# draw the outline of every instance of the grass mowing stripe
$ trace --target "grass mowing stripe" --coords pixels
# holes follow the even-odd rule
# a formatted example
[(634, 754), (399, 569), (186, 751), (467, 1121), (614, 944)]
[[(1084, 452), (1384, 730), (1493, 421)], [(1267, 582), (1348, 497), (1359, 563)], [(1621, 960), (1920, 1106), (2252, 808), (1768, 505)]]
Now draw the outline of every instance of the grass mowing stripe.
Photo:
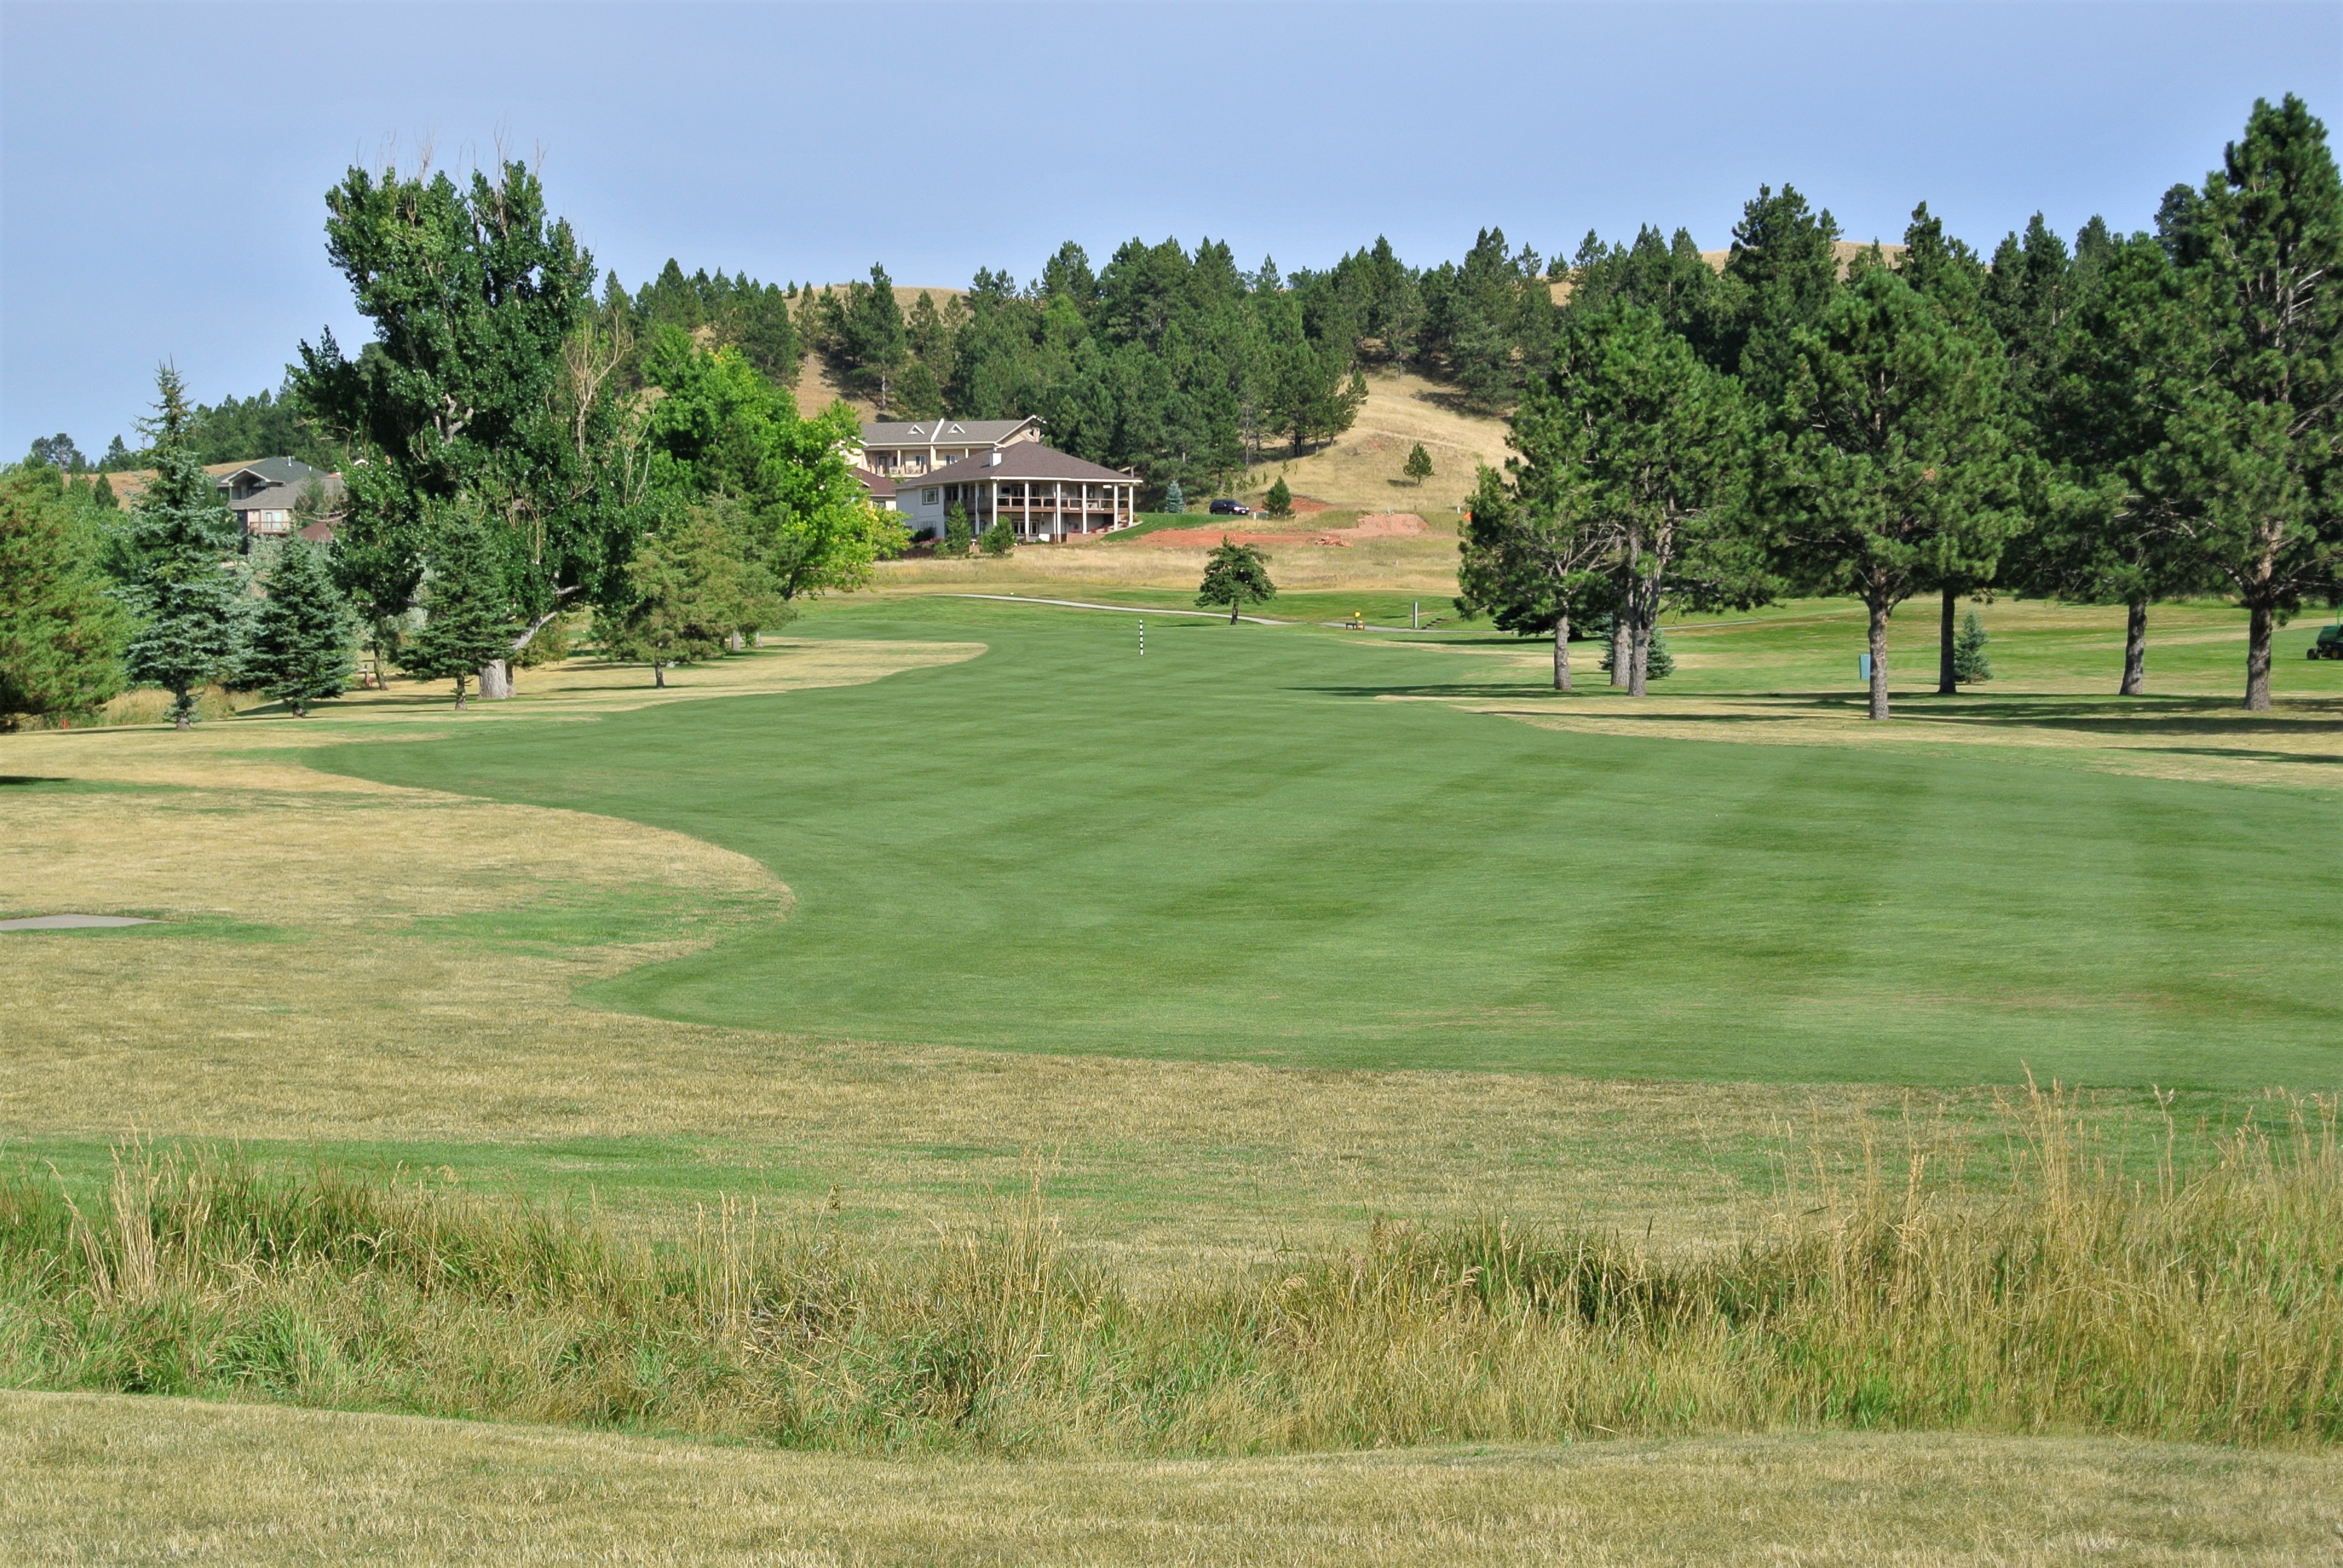
[(2343, 1078), (2343, 973), (2324, 913), (2343, 813), (2329, 798), (2017, 767), (1999, 759), (1562, 734), (1377, 694), (1506, 682), (1451, 655), (1305, 629), (1165, 623), (1141, 662), (1120, 619), (958, 599), (826, 607), (813, 625), (830, 635), (984, 640), (985, 656), (868, 685), (641, 710), (580, 725), (501, 724), (443, 741), (338, 747), (325, 765), (381, 779), (610, 813), (689, 833), (760, 859), (797, 894), (790, 920), (590, 988), (588, 1000), (669, 1018), (878, 1040), (1364, 1067), (1446, 1066), (1721, 1079), (1958, 1083), (2038, 1073), (2092, 1082), (2328, 1088)]

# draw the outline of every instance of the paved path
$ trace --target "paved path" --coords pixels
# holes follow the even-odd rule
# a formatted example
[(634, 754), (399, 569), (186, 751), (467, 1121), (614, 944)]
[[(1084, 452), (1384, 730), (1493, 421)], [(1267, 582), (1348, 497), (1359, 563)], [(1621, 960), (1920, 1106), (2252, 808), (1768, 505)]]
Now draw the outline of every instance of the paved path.
[[(1042, 605), (1145, 615), (1149, 614), (1193, 617), (1223, 620), (1229, 618), (1216, 611), (1122, 606), (1035, 598), (1026, 596), (949, 592), (931, 597), (952, 597), (1014, 603)], [(1306, 624), (1252, 616), (1239, 616), (1239, 620), (1270, 627)], [(1403, 628), (1369, 625), (1356, 628), (1369, 631), (1407, 633), (1436, 629), (1430, 628)], [(1326, 627), (1349, 628), (1353, 624), (1346, 620), (1316, 623)]]
[(160, 922), (140, 918), (65, 913), (0, 920), (0, 931), (121, 927)]
[[(1216, 611), (1122, 606), (1033, 598), (1015, 595), (993, 595), (971, 593), (946, 593), (933, 597), (954, 597), (1024, 604), (1032, 604), (1146, 615), (1184, 616), (1223, 620), (1229, 618)], [(1275, 626), (1298, 624), (1252, 616), (1239, 616), (1239, 619), (1254, 624)]]

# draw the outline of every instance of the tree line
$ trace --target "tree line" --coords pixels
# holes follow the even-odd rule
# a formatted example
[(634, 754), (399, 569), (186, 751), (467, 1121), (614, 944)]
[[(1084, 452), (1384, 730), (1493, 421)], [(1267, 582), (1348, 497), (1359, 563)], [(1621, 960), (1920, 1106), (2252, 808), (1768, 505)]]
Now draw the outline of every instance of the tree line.
[(1554, 641), (1554, 685), (1569, 689), (1571, 634), (1596, 621), (1614, 636), (1613, 678), (1641, 695), (1661, 612), (1753, 606), (1786, 592), (1857, 597), (1868, 609), (1871, 717), (1888, 717), (1888, 618), (1916, 595), (1940, 600), (1939, 690), (1958, 681), (1957, 599), (1997, 589), (2127, 607), (2123, 694), (2143, 690), (2148, 607), (2159, 598), (2219, 591), (2248, 610), (2246, 707), (2268, 709), (2273, 631), (2305, 604), (2343, 593), (2343, 187), (2321, 123), (2294, 96), (2257, 103), (2244, 132), (2202, 184), (2169, 189), (2148, 231), (2120, 235), (2095, 217), (2069, 246), (2037, 217), (1986, 259), (1919, 206), (1896, 256), (1875, 245), (1840, 263), (1837, 226), (1788, 186), (1748, 202), (1722, 273), (1705, 264), (1685, 234), (1581, 247), (1549, 360), (1522, 391), (1503, 474), (1483, 470), (1463, 543), (1459, 608)]
[(10, 561), (0, 622), (0, 715), (87, 712), (130, 679), (170, 689), (182, 725), (208, 681), (241, 678), (295, 702), (256, 661), (286, 603), (317, 601), (306, 655), (329, 665), (294, 705), (347, 689), (351, 639), (359, 633), (407, 671), (498, 698), (568, 611), (589, 608), (605, 649), (665, 665), (748, 644), (805, 597), (860, 586), (876, 559), (904, 547), (903, 529), (870, 505), (846, 458), (858, 422), (843, 403), (809, 417), (735, 343), (700, 341), (683, 324), (657, 317), (638, 336), (633, 307), (595, 298), (595, 265), (526, 166), (512, 162), (459, 183), (443, 173), (354, 170), (327, 196), (327, 246), (373, 337), (351, 355), (327, 333), (300, 347), (287, 383), (305, 417), (345, 452), (345, 495), (330, 549), (320, 554), (296, 541), (261, 559), (248, 554), (203, 458), (199, 417), (166, 366), (146, 451), (158, 474), (126, 512), (66, 465), (21, 464), (0, 494), (0, 550)]
[(1384, 238), (1324, 268), (1282, 274), (1272, 257), (1244, 270), (1225, 241), (1128, 241), (1096, 268), (1081, 245), (1066, 242), (1023, 286), (1008, 272), (980, 269), (964, 295), (916, 294), (907, 313), (883, 265), (865, 281), (799, 295), (799, 336), (858, 391), (896, 418), (1041, 417), (1054, 445), (1091, 461), (1132, 470), (1158, 489), (1215, 487), (1275, 447), (1297, 456), (1349, 430), (1365, 397), (1368, 367), (1413, 367), (1453, 381), (1463, 397), (1492, 409), (1506, 407), (1553, 342), (1553, 288), (1545, 263), (1529, 247), (1512, 253), (1501, 229), (1483, 230), (1463, 261), (1422, 270), (1401, 262)]

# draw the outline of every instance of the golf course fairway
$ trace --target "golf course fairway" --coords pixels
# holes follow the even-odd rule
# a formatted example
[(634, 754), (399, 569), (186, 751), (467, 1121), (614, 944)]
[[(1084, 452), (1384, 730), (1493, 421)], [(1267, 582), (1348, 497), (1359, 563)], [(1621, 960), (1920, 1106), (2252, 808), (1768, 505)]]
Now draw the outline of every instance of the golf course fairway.
[(759, 859), (794, 890), (789, 918), (588, 988), (585, 1005), (821, 1038), (1360, 1068), (1450, 1068), (1664, 1078), (1951, 1084), (2038, 1078), (2130, 1086), (2330, 1089), (2343, 1080), (2343, 952), (2333, 926), (2343, 811), (2333, 796), (2028, 765), (1990, 747), (1955, 756), (1857, 747), (1724, 744), (1554, 732), (1412, 697), (1521, 690), (1519, 672), (1445, 651), (1318, 630), (1150, 617), (1143, 659), (1131, 617), (941, 598), (822, 607), (805, 635), (982, 641), (980, 657), (858, 686), (681, 703), (554, 723), (508, 714), (441, 739), (361, 741), (326, 751), (322, 766), (378, 780), (611, 815), (685, 832)]

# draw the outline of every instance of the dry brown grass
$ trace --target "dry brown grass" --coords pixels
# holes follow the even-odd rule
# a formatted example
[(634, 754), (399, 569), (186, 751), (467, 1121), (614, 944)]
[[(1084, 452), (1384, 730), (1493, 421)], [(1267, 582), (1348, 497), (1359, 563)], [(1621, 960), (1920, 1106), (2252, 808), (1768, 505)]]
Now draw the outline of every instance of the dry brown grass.
[[(1009, 558), (979, 557), (960, 560), (916, 558), (881, 564), (878, 580), (883, 588), (905, 591), (1028, 592), (1042, 598), (1071, 589), (1103, 590), (1118, 588), (1152, 588), (1192, 593), (1202, 577), (1208, 547), (1153, 548), (1145, 536), (1125, 539), (1108, 536), (1084, 542), (1021, 548)], [(1434, 513), (1421, 534), (1363, 538), (1347, 546), (1319, 545), (1307, 531), (1266, 546), (1272, 578), (1282, 591), (1379, 590), (1418, 593), (1444, 604), (1455, 590), (1457, 545), (1453, 518)]]
[[(1293, 491), (1341, 507), (1370, 511), (1409, 509), (1428, 518), (1450, 518), (1473, 490), (1477, 465), (1500, 467), (1507, 450), (1505, 420), (1463, 409), (1449, 390), (1422, 377), (1405, 373), (1369, 375), (1369, 396), (1351, 429), (1330, 445), (1296, 460), (1270, 458), (1252, 468), (1249, 480), (1252, 490), (1263, 490), (1282, 473)], [(1403, 466), (1413, 445), (1423, 443), (1435, 466), (1433, 475), (1419, 486), (1403, 478)]]
[(349, 1562), (849, 1564), (1558, 1563), (2042, 1568), (2056, 1564), (2308, 1565), (2343, 1560), (2343, 1459), (2329, 1452), (2219, 1450), (2120, 1441), (1864, 1434), (1619, 1442), (1547, 1450), (1445, 1450), (1214, 1461), (893, 1462), (399, 1417), (96, 1395), (3, 1393), (0, 1403), (0, 1563), (34, 1564), (183, 1561), (298, 1564)]
[[(805, 1041), (579, 1009), (573, 988), (785, 908), (786, 889), (757, 863), (693, 839), (608, 818), (387, 788), (303, 767), (304, 749), (390, 725), (420, 738), (515, 710), (649, 699), (648, 687), (609, 691), (591, 669), (526, 676), (523, 699), (458, 717), (394, 690), (349, 719), (243, 719), (193, 731), (77, 731), (0, 738), (0, 773), (150, 786), (106, 792), (11, 790), (0, 862), (5, 912), (144, 912), (196, 924), (164, 933), (7, 935), (5, 996), (15, 1005), (0, 1073), (0, 1134), (17, 1140), (149, 1135), (295, 1141), (487, 1141), (649, 1137), (708, 1140), (704, 1158), (751, 1185), (771, 1176), (821, 1190), (878, 1226), (911, 1231), (985, 1202), (1034, 1150), (1056, 1151), (1074, 1232), (1101, 1251), (1166, 1267), (1261, 1256), (1280, 1241), (1341, 1235), (1381, 1210), (1437, 1219), (1484, 1210), (1604, 1214), (1687, 1241), (1732, 1222), (1755, 1148), (1815, 1102), (1801, 1091), (1626, 1085), (1500, 1074), (1345, 1073)], [(842, 678), (853, 656), (866, 675), (972, 649), (809, 646), (799, 678)], [(478, 932), (549, 906), (583, 909), (589, 930), (567, 943), (500, 943)], [(682, 672), (668, 698), (688, 700), (703, 677), (792, 668), (778, 658)], [(1822, 1114), (1839, 1122), (1892, 1097), (1830, 1091)]]

